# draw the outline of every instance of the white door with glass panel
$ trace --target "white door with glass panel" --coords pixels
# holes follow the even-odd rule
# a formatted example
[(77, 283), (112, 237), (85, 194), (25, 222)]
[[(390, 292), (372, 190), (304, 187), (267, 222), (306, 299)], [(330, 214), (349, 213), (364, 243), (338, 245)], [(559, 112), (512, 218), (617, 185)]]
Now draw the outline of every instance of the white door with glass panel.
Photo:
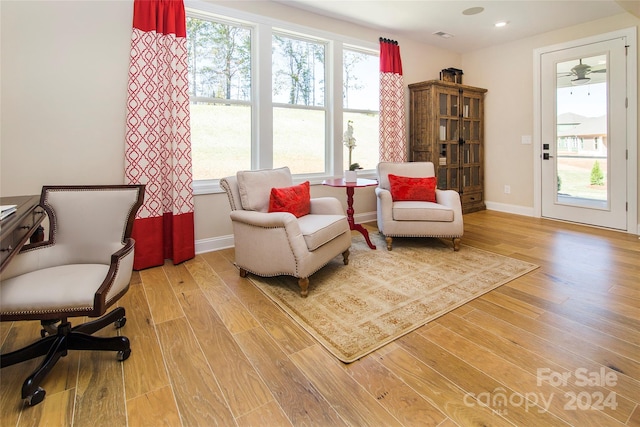
[(541, 197), (542, 217), (557, 219), (622, 230), (627, 230), (626, 193), (627, 162), (626, 113), (626, 72), (625, 39), (620, 38), (541, 54), (541, 154)]

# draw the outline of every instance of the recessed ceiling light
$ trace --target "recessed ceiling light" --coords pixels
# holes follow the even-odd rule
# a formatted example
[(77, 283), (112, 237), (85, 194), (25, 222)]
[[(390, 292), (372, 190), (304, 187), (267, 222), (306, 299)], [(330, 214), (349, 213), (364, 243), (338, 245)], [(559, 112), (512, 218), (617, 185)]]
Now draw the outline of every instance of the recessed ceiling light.
[(446, 39), (454, 37), (453, 35), (442, 31), (438, 31), (433, 33), (432, 34)]
[(473, 15), (478, 14), (484, 11), (484, 8), (482, 7), (472, 7), (467, 9), (466, 9), (461, 13), (464, 15)]
[(505, 27), (508, 23), (508, 21), (501, 21), (496, 23), (495, 22), (494, 26), (498, 28)]

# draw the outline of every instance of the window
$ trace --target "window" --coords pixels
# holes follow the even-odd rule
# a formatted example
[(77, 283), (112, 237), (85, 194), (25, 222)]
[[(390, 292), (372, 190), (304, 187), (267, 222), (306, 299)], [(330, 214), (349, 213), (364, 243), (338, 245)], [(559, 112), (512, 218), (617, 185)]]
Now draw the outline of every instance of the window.
[(251, 169), (252, 108), (251, 97), (251, 29), (235, 25), (189, 16), (187, 20), (187, 37), (189, 72), (189, 83), (193, 169), (193, 180), (217, 179), (234, 174), (238, 170)]
[(325, 44), (318, 41), (297, 39), (287, 35), (275, 33), (272, 38), (273, 47), (272, 53), (273, 147), (273, 163), (274, 167), (289, 166), (293, 174), (307, 174), (324, 173), (326, 169), (326, 123), (325, 94)]
[[(374, 169), (379, 161), (379, 55), (369, 52), (347, 47), (343, 50), (343, 111), (344, 129), (349, 120), (353, 122), (354, 134), (356, 141), (356, 147), (352, 153), (352, 162), (357, 163), (364, 169)], [(344, 156), (344, 169), (348, 169), (348, 156)]]
[(223, 10), (211, 4), (190, 2), (193, 8), (187, 8), (187, 35), (194, 189), (196, 194), (219, 191), (218, 180), (225, 176), (233, 175), (239, 170), (289, 166), (294, 175), (317, 182), (326, 176), (342, 174), (348, 153), (342, 142), (341, 134), (348, 120), (352, 120), (357, 144), (352, 157), (366, 169), (374, 170), (378, 157), (378, 57), (375, 44), (343, 39), (339, 36), (284, 23), (238, 11)]

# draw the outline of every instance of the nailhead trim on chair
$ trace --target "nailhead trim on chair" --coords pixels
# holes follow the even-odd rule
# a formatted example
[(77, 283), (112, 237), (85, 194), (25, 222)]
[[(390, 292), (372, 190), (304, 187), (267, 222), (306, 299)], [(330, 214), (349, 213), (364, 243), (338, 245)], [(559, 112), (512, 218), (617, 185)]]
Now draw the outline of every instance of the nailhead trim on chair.
[[(273, 277), (281, 275), (286, 275), (291, 276), (297, 278), (301, 278), (301, 276), (293, 274), (286, 272), (268, 274), (260, 274), (250, 269), (244, 267), (234, 262), (234, 265), (238, 268), (242, 269), (255, 275), (262, 277)], [(260, 227), (255, 225), (249, 224), (245, 224), (252, 227), (264, 229), (274, 229), (283, 228), (287, 234), (286, 227)], [(318, 271), (329, 263), (333, 259), (330, 259), (325, 263), (320, 266), (316, 269), (311, 272), (307, 277), (309, 277), (313, 274)], [(287, 238), (288, 243), (292, 253), (293, 251), (290, 243), (291, 239)], [(298, 271), (298, 264), (297, 259), (294, 255), (294, 257), (296, 264), (296, 271)]]
[[(238, 264), (234, 262), (234, 264), (237, 268), (242, 269), (257, 276), (264, 277), (274, 277), (284, 275), (291, 276), (297, 278), (301, 278), (301, 276), (295, 275), (288, 272), (275, 273), (267, 274), (261, 274), (247, 268), (243, 267)], [(307, 277), (309, 277), (313, 274), (318, 271), (332, 261), (332, 259), (318, 267), (317, 269), (312, 271)]]
[[(16, 311), (12, 311), (2, 312), (1, 314), (6, 316), (9, 315), (20, 315), (43, 314), (56, 313), (61, 311), (72, 312), (80, 312), (91, 311), (95, 310), (95, 306), (86, 306), (88, 307), (68, 308), (60, 308), (53, 310), (38, 310)], [(117, 294), (108, 301), (105, 300), (105, 307), (109, 307), (111, 305), (110, 302), (119, 299), (128, 289), (129, 284), (121, 293)], [(134, 250), (135, 246), (132, 246), (127, 252), (123, 254), (121, 258), (119, 259), (114, 272), (114, 276), (116, 276), (119, 270), (122, 257), (124, 257), (131, 253)], [(113, 281), (110, 287), (105, 290), (105, 293), (107, 293), (113, 284)]]
[(31, 251), (55, 245), (55, 242), (51, 241), (42, 241), (44, 242), (39, 242), (31, 244), (32, 243), (27, 243), (20, 251), (20, 253), (30, 252)]
[[(124, 188), (120, 190), (116, 188), (112, 187), (100, 189), (100, 188), (89, 187), (85, 188), (73, 187), (75, 188), (49, 188), (47, 192), (60, 192), (75, 191), (73, 192), (82, 191), (111, 191), (109, 192), (118, 191), (131, 191), (131, 189)], [(57, 221), (55, 213), (55, 210), (53, 210), (47, 200), (44, 203), (46, 212), (53, 217), (50, 220), (50, 224), (53, 228), (54, 244), (55, 242), (55, 237), (57, 233)], [(124, 230), (120, 240), (124, 242), (126, 230), (126, 226)], [(127, 217), (129, 217), (133, 208), (133, 205), (128, 212)]]
[[(129, 289), (130, 283), (124, 287), (122, 291), (115, 295), (111, 299), (107, 300), (105, 296), (105, 307), (109, 307), (112, 303), (112, 301), (116, 301), (122, 297)], [(114, 272), (114, 276), (117, 276), (121, 263), (122, 259), (128, 255), (135, 250), (135, 243), (130, 249), (119, 258)], [(105, 291), (105, 293), (108, 293), (114, 283), (111, 280), (111, 284)], [(94, 301), (94, 306), (96, 305)]]
[(84, 308), (65, 308), (53, 310), (39, 310), (17, 311), (11, 311), (0, 313), (3, 315), (16, 315), (37, 314), (41, 314), (56, 313), (60, 311), (73, 312), (89, 311), (93, 309), (92, 305)]
[(444, 238), (460, 238), (464, 236), (462, 235), (434, 235), (428, 234), (430, 235), (420, 234), (387, 234), (381, 233), (385, 236), (392, 237), (423, 237)]
[[(263, 277), (274, 277), (280, 275), (291, 275), (294, 277), (299, 278), (299, 276), (284, 272), (280, 273), (275, 273), (268, 275), (263, 274), (259, 274), (256, 272), (247, 268), (240, 266), (236, 263), (234, 263), (237, 267), (242, 269), (255, 275)], [(287, 233), (286, 227), (263, 227), (257, 226), (253, 224), (248, 224), (244, 223), (244, 224), (254, 228), (265, 229), (283, 229)], [(291, 246), (289, 237), (287, 234), (287, 242), (289, 246), (290, 250), (293, 255), (294, 252)], [(295, 270), (298, 271), (298, 262), (296, 257), (294, 256), (295, 263), (296, 267)]]
[(222, 178), (219, 182), (219, 184), (223, 189), (227, 195), (231, 209), (232, 211), (237, 209), (235, 205), (233, 197), (231, 193), (231, 189), (227, 180)]

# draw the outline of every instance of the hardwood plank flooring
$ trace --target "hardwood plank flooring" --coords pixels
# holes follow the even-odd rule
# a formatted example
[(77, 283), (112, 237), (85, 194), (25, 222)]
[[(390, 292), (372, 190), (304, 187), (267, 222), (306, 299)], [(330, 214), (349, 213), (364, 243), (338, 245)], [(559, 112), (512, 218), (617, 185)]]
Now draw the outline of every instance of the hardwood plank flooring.
[[(490, 211), (465, 214), (464, 244), (535, 263), (541, 267), (476, 299), (350, 365), (339, 362), (245, 278), (240, 278), (233, 264), (234, 249), (206, 253), (177, 266), (170, 264), (134, 273), (129, 292), (118, 303), (127, 309), (128, 323), (120, 330), (105, 328), (102, 337), (120, 333), (131, 338), (133, 353), (128, 360), (120, 364), (113, 353), (73, 352), (59, 361), (42, 386), (48, 391), (44, 402), (32, 408), (23, 406), (19, 388), (38, 360), (0, 369), (0, 426), (223, 426), (514, 426), (640, 426), (640, 241), (637, 236), (602, 229)], [(40, 336), (38, 322), (5, 322), (0, 325), (2, 353), (23, 346)]]

